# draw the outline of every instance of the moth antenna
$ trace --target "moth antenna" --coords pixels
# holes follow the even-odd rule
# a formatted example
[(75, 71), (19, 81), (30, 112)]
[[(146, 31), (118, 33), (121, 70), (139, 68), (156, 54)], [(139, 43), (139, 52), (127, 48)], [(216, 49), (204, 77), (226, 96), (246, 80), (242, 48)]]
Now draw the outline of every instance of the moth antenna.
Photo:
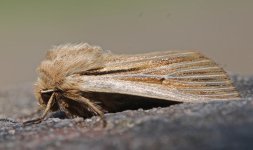
[(104, 113), (99, 106), (92, 102), (88, 99), (84, 97), (77, 95), (68, 95), (67, 97), (78, 102), (84, 103), (84, 104), (88, 105), (88, 108), (86, 109), (90, 110), (100, 117), (103, 124), (103, 127), (106, 127), (107, 123), (105, 118)]
[(41, 90), (40, 93), (43, 94), (51, 93), (59, 91), (56, 89), (49, 89), (47, 90)]
[(37, 124), (41, 122), (46, 116), (50, 110), (54, 102), (55, 94), (56, 93), (53, 93), (50, 98), (47, 104), (46, 108), (41, 117), (31, 120), (24, 122), (23, 125), (25, 126), (33, 124)]

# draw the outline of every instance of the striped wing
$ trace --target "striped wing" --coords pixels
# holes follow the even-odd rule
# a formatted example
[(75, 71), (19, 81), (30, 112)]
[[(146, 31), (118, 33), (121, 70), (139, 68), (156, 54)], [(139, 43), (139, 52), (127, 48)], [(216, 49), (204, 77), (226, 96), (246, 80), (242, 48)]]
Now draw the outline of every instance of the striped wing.
[(139, 55), (133, 55), (129, 56), (125, 55), (114, 55), (107, 58), (105, 67), (100, 69), (92, 70), (84, 72), (81, 77), (80, 87), (85, 91), (117, 93), (147, 97), (186, 102), (197, 102), (209, 100), (224, 100), (237, 99), (240, 97), (228, 76), (226, 72), (213, 61), (197, 52), (191, 51), (184, 52), (180, 51), (174, 51), (168, 52), (151, 53)]

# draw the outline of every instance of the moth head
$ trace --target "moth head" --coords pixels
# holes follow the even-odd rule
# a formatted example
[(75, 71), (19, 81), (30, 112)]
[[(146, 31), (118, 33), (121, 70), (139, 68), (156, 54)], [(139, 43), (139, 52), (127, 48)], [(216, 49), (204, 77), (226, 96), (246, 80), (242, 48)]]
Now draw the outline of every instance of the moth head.
[(43, 80), (38, 79), (38, 80), (35, 85), (35, 91), (34, 91), (36, 99), (38, 100), (40, 106), (45, 107), (46, 107), (47, 104), (49, 100), (53, 93), (57, 91), (57, 90), (53, 88), (49, 88), (46, 84), (43, 84), (45, 83), (41, 81)]
[(103, 67), (104, 61), (104, 54), (103, 56), (104, 51), (99, 47), (95, 46), (91, 46), (86, 43), (82, 44), (69, 44), (57, 46), (47, 52), (45, 59), (41, 63), (37, 68), (38, 76), (38, 80), (36, 84), (35, 90), (35, 94), (40, 104), (45, 105), (49, 98), (50, 94), (52, 94), (52, 90), (59, 90), (63, 91), (71, 89), (71, 84), (66, 82), (66, 77), (77, 75), (85, 71), (89, 70)]

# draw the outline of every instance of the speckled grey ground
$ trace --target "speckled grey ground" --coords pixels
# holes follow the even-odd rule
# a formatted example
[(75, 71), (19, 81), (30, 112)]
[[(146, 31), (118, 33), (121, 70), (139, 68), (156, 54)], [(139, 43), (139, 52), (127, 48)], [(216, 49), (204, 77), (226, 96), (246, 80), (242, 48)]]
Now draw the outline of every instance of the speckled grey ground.
[(142, 110), (126, 111), (113, 114), (106, 114), (108, 124), (106, 128), (102, 128), (98, 117), (84, 120), (82, 118), (66, 119), (51, 118), (38, 125), (23, 127), (20, 123), (16, 122), (28, 117), (35, 117), (37, 113), (30, 116), (28, 115), (36, 111), (36, 102), (33, 97), (31, 84), (26, 84), (10, 88), (0, 89), (0, 118), (9, 118), (10, 120), (0, 120), (0, 149), (81, 149), (139, 149), (218, 149), (253, 149), (253, 78), (235, 77), (233, 79), (238, 89), (243, 97), (243, 99), (234, 101), (224, 102), (215, 102), (195, 104), (179, 104), (164, 108), (156, 108), (148, 110)]

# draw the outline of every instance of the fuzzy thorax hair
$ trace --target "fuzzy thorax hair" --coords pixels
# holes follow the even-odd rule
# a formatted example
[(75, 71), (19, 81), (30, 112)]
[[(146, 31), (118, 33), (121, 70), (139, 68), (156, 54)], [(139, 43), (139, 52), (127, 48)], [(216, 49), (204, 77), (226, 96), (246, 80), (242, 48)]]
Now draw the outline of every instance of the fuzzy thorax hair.
[(95, 46), (91, 46), (86, 43), (83, 44), (69, 44), (57, 46), (47, 52), (46, 57), (41, 63), (37, 69), (38, 75), (38, 79), (36, 84), (35, 93), (36, 97), (38, 98), (39, 102), (42, 102), (40, 93), (42, 89), (43, 90), (56, 89), (64, 90), (70, 85), (64, 85), (69, 83), (64, 83), (66, 77), (77, 74), (84, 71), (95, 69), (103, 67), (103, 62), (104, 58), (103, 51), (100, 47)]

